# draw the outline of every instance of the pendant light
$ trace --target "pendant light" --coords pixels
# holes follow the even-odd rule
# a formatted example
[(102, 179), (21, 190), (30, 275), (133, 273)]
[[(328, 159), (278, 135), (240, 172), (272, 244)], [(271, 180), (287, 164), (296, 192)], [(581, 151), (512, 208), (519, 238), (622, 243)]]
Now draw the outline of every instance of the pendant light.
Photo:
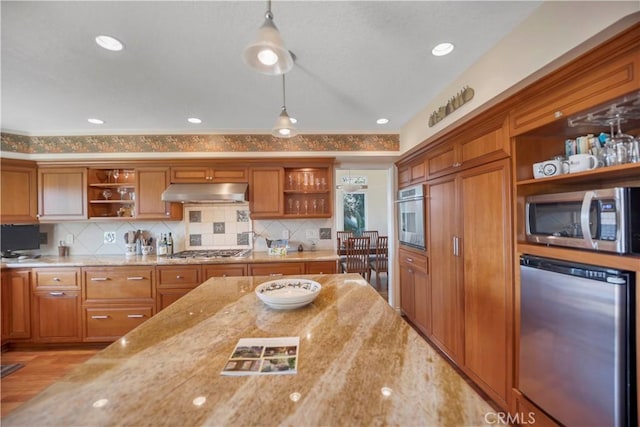
[[(336, 189), (341, 190), (344, 194), (348, 194), (361, 191), (368, 189), (368, 185), (364, 184), (360, 184), (354, 183), (351, 177), (351, 170), (349, 169), (347, 181), (340, 184), (336, 185)], [(343, 179), (344, 182), (344, 176)]]
[(293, 137), (297, 135), (297, 129), (293, 125), (289, 116), (286, 109), (285, 84), (285, 76), (283, 73), (282, 77), (283, 103), (282, 110), (280, 114), (277, 119), (273, 129), (272, 130), (272, 135), (279, 138), (289, 138)]
[(254, 41), (245, 48), (243, 54), (243, 58), (246, 64), (258, 71), (264, 74), (271, 75), (277, 75), (286, 73), (292, 69), (294, 62), (292, 55), (285, 46), (278, 30), (273, 21), (273, 15), (271, 11), (271, 1), (269, 0), (264, 22), (258, 31), (258, 34)]

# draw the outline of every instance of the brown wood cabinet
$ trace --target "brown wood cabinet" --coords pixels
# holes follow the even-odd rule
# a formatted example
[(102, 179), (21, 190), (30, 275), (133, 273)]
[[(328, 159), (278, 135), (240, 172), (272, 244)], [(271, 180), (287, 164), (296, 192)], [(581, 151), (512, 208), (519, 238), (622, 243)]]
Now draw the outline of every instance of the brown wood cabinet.
[(134, 168), (92, 168), (88, 169), (88, 210), (90, 219), (119, 219), (129, 221), (134, 217), (136, 210), (135, 206), (136, 192), (136, 176)]
[(112, 341), (125, 334), (154, 314), (156, 303), (155, 266), (127, 266), (125, 267), (87, 267), (82, 269), (83, 321), (83, 331), (84, 341)]
[(38, 216), (41, 221), (58, 220), (84, 220), (88, 218), (87, 205), (87, 168), (38, 168)]
[(315, 261), (313, 262), (305, 262), (305, 274), (337, 274), (337, 261)]
[(177, 265), (173, 266), (156, 266), (157, 284), (157, 311), (160, 311), (168, 306), (202, 283), (202, 265)]
[(25, 340), (31, 338), (31, 315), (30, 292), (31, 269), (8, 269), (1, 272), (1, 291), (2, 327), (2, 341), (3, 345), (7, 340)]
[(248, 264), (248, 276), (277, 276), (288, 275), (305, 274), (305, 262), (271, 262), (267, 263)]
[(165, 167), (141, 167), (135, 169), (136, 179), (136, 218), (139, 219), (181, 220), (183, 214), (182, 205), (179, 203), (170, 203), (162, 201), (161, 196), (169, 184), (170, 180), (169, 168)]
[(510, 222), (511, 210), (509, 160), (500, 160), (455, 174), (429, 181), (428, 218), (428, 247), (431, 267), (432, 339), (499, 404), (506, 406), (508, 390), (507, 377), (510, 365), (511, 327), (509, 320), (511, 313), (511, 247)]
[(411, 249), (406, 249), (401, 247), (398, 252), (399, 264), (401, 307), (402, 312), (427, 336), (431, 335), (431, 311), (432, 313), (431, 301), (430, 282), (429, 282), (427, 258), (425, 254)]
[(247, 275), (247, 264), (206, 264), (202, 266), (203, 272), (203, 281), (213, 277), (241, 277)]
[(284, 168), (280, 167), (262, 167), (251, 169), (250, 174), (249, 192), (251, 217), (254, 219), (267, 218), (278, 218), (284, 216)]
[(0, 221), (2, 224), (23, 223), (34, 223), (38, 221), (37, 216), (38, 212), (37, 207), (37, 170), (34, 162), (1, 158), (0, 163)]
[(425, 157), (421, 155), (416, 159), (412, 159), (398, 166), (398, 184), (400, 188), (425, 181), (427, 176)]
[(284, 210), (284, 218), (298, 218), (303, 217), (307, 218), (316, 217), (327, 218), (331, 217), (331, 198), (333, 182), (331, 174), (332, 169), (328, 167), (299, 167), (294, 168), (285, 168), (284, 201), (285, 205)]
[(33, 269), (32, 308), (33, 342), (78, 342), (82, 341), (81, 319), (80, 272), (79, 268), (43, 269), (38, 268)]
[(508, 136), (508, 121), (503, 117), (497, 117), (490, 121), (483, 122), (481, 126), (476, 126), (471, 133), (456, 136), (447, 142), (427, 153), (426, 158), (427, 170), (429, 179), (449, 174), (508, 156), (510, 151), (510, 146)]
[[(511, 115), (511, 126), (513, 135), (521, 134), (559, 120), (565, 121), (567, 117), (599, 104), (631, 92), (640, 88), (640, 55), (637, 51), (637, 33), (635, 45), (633, 41), (607, 49), (608, 57), (605, 62), (583, 61), (574, 63), (546, 79), (535, 84), (530, 91), (532, 96), (525, 98), (513, 111)], [(567, 74), (566, 79), (562, 78), (563, 74)]]
[(248, 172), (247, 168), (237, 167), (219, 167), (215, 166), (183, 166), (171, 168), (171, 183), (196, 183), (219, 182), (248, 182)]

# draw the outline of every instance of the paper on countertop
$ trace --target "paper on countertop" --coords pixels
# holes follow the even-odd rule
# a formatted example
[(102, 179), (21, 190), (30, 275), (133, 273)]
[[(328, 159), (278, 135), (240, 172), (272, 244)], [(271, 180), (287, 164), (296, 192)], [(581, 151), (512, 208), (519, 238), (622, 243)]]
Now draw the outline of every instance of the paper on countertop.
[(299, 354), (299, 337), (278, 337), (274, 338), (243, 338), (239, 340), (232, 354), (226, 363), (220, 375), (238, 376), (255, 375), (292, 374), (297, 373), (297, 361)]

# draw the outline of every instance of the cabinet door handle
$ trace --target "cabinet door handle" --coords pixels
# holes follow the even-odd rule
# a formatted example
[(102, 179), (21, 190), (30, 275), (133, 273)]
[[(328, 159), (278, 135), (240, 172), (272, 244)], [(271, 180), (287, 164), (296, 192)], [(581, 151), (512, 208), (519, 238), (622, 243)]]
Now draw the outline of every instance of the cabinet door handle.
[(145, 316), (142, 314), (130, 314), (126, 316), (129, 318), (142, 318)]
[(227, 277), (227, 274), (222, 274), (222, 277), (225, 278)]
[(92, 280), (90, 281), (105, 281), (110, 280), (106, 277), (95, 277), (90, 279)]
[(49, 295), (54, 296), (63, 296), (66, 294), (63, 292), (49, 292)]
[(414, 272), (412, 268), (411, 270), (409, 267), (408, 271), (409, 273), (413, 273)]
[(415, 261), (411, 258), (406, 258), (406, 261), (408, 262), (412, 262)]
[(60, 278), (56, 277), (55, 276), (52, 280), (56, 282), (60, 282), (61, 280)]
[(268, 275), (273, 276), (281, 276), (284, 274), (282, 273), (271, 273)]
[(459, 243), (460, 241), (459, 237), (455, 236), (453, 238), (453, 255), (457, 257), (460, 256), (460, 247)]
[(177, 274), (176, 279), (182, 279), (182, 276), (178, 275)]
[(136, 280), (136, 281), (140, 280), (144, 280), (144, 277), (140, 276), (135, 276), (133, 277), (127, 277), (127, 280)]
[(560, 118), (564, 116), (564, 113), (561, 111), (557, 111), (555, 112), (554, 113), (554, 118)]
[(457, 167), (456, 168), (461, 166), (461, 163), (459, 162), (457, 162), (453, 164), (453, 167)]
[(105, 315), (92, 315), (91, 318), (94, 319), (108, 319), (109, 316)]

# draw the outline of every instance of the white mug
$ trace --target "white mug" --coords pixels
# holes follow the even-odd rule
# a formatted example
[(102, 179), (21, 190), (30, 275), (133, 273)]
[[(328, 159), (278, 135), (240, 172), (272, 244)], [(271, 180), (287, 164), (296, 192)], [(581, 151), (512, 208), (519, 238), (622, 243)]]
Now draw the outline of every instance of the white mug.
[(595, 169), (598, 165), (598, 160), (595, 155), (587, 154), (577, 154), (569, 156), (569, 173), (574, 173), (589, 170)]

